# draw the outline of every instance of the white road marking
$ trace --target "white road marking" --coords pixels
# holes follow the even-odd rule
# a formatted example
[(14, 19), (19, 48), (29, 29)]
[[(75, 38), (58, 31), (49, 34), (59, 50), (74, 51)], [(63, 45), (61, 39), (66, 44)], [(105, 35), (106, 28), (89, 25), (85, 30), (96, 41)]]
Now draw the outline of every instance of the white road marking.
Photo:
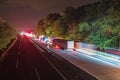
[[(41, 54), (47, 61), (52, 67), (53, 68), (55, 69), (64, 80), (69, 80), (56, 68), (46, 57), (42, 54)], [(44, 52), (44, 50), (42, 49), (36, 44), (31, 40), (30, 40), (33, 44), (40, 52)]]
[(37, 76), (38, 80), (40, 80), (40, 78), (37, 68), (35, 66), (35, 72)]
[(53, 68), (55, 69), (64, 80), (69, 80), (56, 68), (46, 57), (42, 54), (41, 54), (47, 61), (52, 67)]
[(19, 61), (17, 58), (16, 67), (18, 70)]

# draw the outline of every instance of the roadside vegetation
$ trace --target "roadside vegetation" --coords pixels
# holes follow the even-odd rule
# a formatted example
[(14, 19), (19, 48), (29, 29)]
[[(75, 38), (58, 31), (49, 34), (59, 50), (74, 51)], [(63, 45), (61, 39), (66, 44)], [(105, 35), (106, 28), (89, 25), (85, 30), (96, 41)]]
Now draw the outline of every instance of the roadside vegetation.
[(7, 48), (7, 46), (11, 41), (13, 39), (16, 37), (16, 30), (12, 27), (4, 20), (1, 18), (0, 19), (0, 51), (5, 50), (3, 49)]
[(66, 9), (62, 12), (64, 13), (51, 13), (49, 14), (44, 18), (40, 20), (39, 21), (36, 27), (36, 34), (41, 35), (45, 35), (49, 37), (53, 36), (56, 37), (61, 37), (65, 39), (71, 39), (77, 41), (85, 42), (89, 43), (94, 44), (99, 48), (97, 49), (104, 50), (108, 47), (117, 48), (119, 48), (120, 42), (120, 7), (120, 0), (102, 0), (96, 3), (86, 5), (78, 7), (79, 8), (70, 7), (64, 8)]

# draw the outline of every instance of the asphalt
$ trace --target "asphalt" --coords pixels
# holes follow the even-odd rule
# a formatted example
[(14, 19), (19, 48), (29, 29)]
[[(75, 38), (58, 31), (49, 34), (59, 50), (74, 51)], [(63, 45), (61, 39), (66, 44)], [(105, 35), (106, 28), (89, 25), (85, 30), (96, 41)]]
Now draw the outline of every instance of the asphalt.
[(65, 80), (61, 76), (49, 63), (41, 54), (44, 54), (44, 52), (39, 50), (35, 47), (33, 45), (26, 36), (18, 36), (18, 39), (13, 47), (8, 51), (8, 55), (5, 58), (0, 65), (0, 80)]
[[(64, 50), (56, 49), (52, 47), (51, 46), (48, 50), (52, 55), (49, 56), (52, 62), (58, 65), (56, 66), (63, 71), (63, 74), (65, 71), (65, 75), (70, 79), (68, 80), (120, 80), (119, 73), (120, 75), (120, 70), (119, 61), (118, 63), (114, 60), (115, 61), (108, 59), (110, 58), (103, 57), (105, 56), (100, 56), (96, 55), (93, 53), (91, 52), (94, 52), (90, 50), (90, 53), (88, 50), (84, 50), (84, 51), (80, 49), (80, 52), (79, 50), (77, 51), (68, 51)], [(34, 42), (38, 45), (44, 48), (45, 49), (47, 49), (45, 43), (41, 43), (38, 39), (33, 39)]]

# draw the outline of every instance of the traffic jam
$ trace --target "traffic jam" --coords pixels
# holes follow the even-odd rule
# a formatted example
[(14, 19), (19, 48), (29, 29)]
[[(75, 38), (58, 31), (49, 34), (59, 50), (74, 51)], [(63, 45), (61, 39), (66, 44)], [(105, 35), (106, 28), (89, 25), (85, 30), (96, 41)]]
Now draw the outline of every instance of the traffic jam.
[(120, 66), (120, 52), (119, 50), (111, 49), (107, 49), (106, 52), (104, 52), (96, 50), (97, 47), (95, 45), (82, 42), (75, 41), (71, 40), (65, 40), (61, 38), (51, 37), (47, 37), (43, 35), (41, 36), (37, 36), (32, 32), (30, 33), (22, 32), (19, 34), (23, 36), (24, 35), (31, 38), (38, 40), (42, 43), (44, 43), (48, 45), (52, 46), (56, 49), (58, 49), (68, 51), (75, 51), (82, 52), (84, 54), (96, 59), (98, 59), (102, 61), (104, 61), (108, 63), (111, 63), (115, 65)]

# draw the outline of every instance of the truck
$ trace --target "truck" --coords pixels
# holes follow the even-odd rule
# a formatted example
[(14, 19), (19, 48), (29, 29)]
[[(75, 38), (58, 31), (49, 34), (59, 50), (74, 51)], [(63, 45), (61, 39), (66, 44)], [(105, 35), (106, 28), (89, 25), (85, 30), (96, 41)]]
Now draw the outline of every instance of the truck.
[(59, 39), (55, 39), (52, 41), (52, 45), (58, 48), (59, 47), (61, 49), (69, 51), (74, 49), (74, 41), (70, 40)]

